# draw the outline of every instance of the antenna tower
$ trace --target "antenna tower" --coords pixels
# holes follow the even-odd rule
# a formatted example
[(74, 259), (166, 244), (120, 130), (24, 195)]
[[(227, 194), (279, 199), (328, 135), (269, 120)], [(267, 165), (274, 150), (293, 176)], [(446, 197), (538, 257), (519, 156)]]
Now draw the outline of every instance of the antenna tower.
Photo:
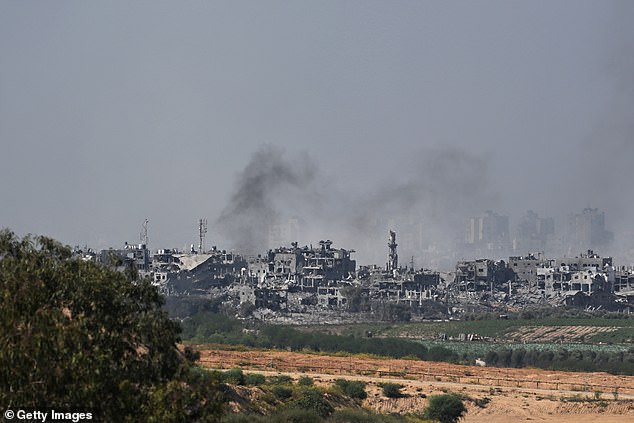
[(204, 239), (207, 232), (207, 220), (206, 218), (202, 218), (200, 219), (199, 220), (199, 252), (203, 253), (204, 249)]
[(140, 235), (140, 240), (146, 247), (147, 249), (149, 237), (148, 236), (148, 226), (149, 220), (146, 218), (144, 221)]

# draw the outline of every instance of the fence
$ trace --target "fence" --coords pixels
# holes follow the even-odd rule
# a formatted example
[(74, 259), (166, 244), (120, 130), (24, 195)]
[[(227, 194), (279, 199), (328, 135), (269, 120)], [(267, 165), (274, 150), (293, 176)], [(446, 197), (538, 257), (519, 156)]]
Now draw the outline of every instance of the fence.
[(508, 369), (447, 365), (452, 367), (464, 367), (462, 371), (441, 372), (434, 368), (441, 364), (434, 362), (415, 361), (397, 360), (389, 360), (390, 364), (382, 365), (381, 360), (372, 361), (350, 357), (327, 357), (325, 364), (322, 356), (294, 353), (290, 355), (286, 353), (215, 351), (203, 355), (200, 362), (207, 367), (222, 369), (240, 367), (252, 370), (309, 373), (386, 378), (400, 378), (413, 380), (443, 382), (498, 387), (509, 387), (529, 389), (583, 392), (600, 392), (634, 395), (634, 377), (626, 376), (610, 376), (611, 380), (603, 384), (568, 381), (564, 379), (548, 380), (539, 380), (535, 378), (519, 378), (511, 374), (518, 369)]

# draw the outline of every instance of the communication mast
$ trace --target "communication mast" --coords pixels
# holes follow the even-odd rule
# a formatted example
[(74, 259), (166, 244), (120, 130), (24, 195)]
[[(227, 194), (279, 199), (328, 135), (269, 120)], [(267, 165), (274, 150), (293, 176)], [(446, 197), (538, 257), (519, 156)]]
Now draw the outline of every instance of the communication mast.
[(199, 251), (201, 254), (204, 250), (204, 239), (207, 232), (207, 220), (206, 218), (202, 218), (200, 219), (199, 220)]
[(142, 225), (142, 229), (140, 233), (140, 240), (146, 247), (147, 249), (149, 237), (148, 236), (148, 227), (149, 221), (146, 217), (143, 224)]

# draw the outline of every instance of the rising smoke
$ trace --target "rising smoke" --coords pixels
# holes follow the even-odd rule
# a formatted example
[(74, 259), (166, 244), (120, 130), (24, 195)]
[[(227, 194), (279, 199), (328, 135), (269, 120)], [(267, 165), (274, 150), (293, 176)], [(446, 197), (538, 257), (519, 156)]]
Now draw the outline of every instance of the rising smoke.
[(228, 242), (231, 247), (248, 254), (264, 252), (268, 246), (269, 228), (280, 221), (283, 216), (283, 211), (286, 205), (314, 203), (316, 196), (311, 187), (315, 178), (316, 166), (306, 155), (300, 155), (291, 160), (286, 159), (283, 150), (274, 146), (265, 146), (254, 153), (249, 162), (238, 176), (235, 188), (228, 205), (224, 208), (216, 222), (217, 230)]
[(314, 160), (306, 154), (288, 158), (283, 150), (273, 146), (266, 146), (256, 152), (238, 177), (233, 195), (216, 222), (217, 230), (231, 247), (250, 254), (260, 253), (276, 245), (269, 245), (268, 236), (271, 227), (295, 216), (301, 223), (299, 242), (303, 244), (315, 243), (321, 239), (331, 238), (339, 247), (356, 249), (359, 261), (363, 263), (381, 263), (385, 254), (385, 239), (388, 228), (396, 229), (404, 239), (411, 239), (400, 248), (404, 256), (420, 254), (418, 250), (432, 248), (451, 249), (456, 238), (461, 236), (466, 217), (492, 206), (495, 198), (488, 190), (487, 177), (487, 165), (484, 159), (457, 149), (439, 148), (422, 151), (409, 165), (402, 168), (399, 177), (375, 183), (364, 192), (346, 191), (327, 177)]

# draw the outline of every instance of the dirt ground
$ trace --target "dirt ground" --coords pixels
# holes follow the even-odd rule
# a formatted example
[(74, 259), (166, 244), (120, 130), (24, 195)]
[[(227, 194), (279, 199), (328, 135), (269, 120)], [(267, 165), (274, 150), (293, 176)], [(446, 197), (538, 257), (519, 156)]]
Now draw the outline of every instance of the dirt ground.
[[(297, 377), (308, 374), (318, 383), (329, 385), (336, 378), (358, 379), (367, 382), (368, 397), (363, 405), (376, 411), (401, 413), (421, 411), (427, 404), (426, 396), (449, 392), (462, 393), (473, 401), (467, 401), (468, 411), (465, 422), (503, 423), (518, 421), (528, 421), (576, 423), (603, 422), (609, 423), (634, 422), (634, 377), (612, 375), (605, 373), (584, 373), (558, 372), (535, 369), (502, 369), (472, 366), (464, 366), (434, 362), (317, 355), (291, 352), (261, 351), (233, 351), (199, 349), (201, 353), (200, 363), (206, 367), (219, 369), (240, 367), (245, 370), (276, 374), (282, 373)], [(396, 399), (384, 398), (378, 384), (387, 381), (403, 384), (405, 397)], [(473, 400), (490, 400), (484, 407), (477, 406)]]

